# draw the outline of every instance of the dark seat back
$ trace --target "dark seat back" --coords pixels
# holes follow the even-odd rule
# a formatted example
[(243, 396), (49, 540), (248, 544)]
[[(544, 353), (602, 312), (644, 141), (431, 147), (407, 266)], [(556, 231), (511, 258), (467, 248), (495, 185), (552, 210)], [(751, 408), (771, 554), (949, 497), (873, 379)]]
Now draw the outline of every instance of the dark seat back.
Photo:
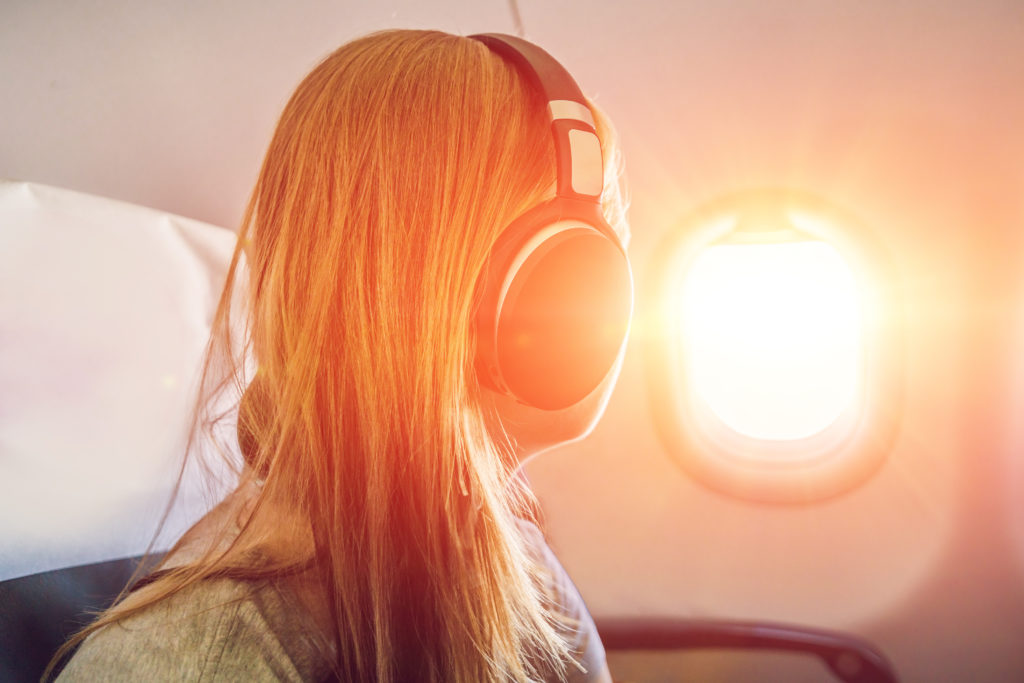
[[(93, 619), (96, 613), (108, 607), (130, 579), (142, 557), (126, 558), (50, 571), (0, 582), (0, 682), (37, 682), (53, 654), (70, 635)], [(149, 556), (147, 564), (157, 561), (159, 556)]]

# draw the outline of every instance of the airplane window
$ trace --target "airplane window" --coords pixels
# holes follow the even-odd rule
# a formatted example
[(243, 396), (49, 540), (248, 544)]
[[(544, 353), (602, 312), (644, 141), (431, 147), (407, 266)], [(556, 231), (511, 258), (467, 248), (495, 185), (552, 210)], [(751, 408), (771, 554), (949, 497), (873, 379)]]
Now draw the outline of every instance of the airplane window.
[(681, 337), (686, 343), (685, 366), (696, 393), (727, 428), (755, 439), (787, 440), (807, 438), (829, 427), (858, 398), (863, 362), (860, 298), (852, 271), (837, 249), (822, 241), (804, 240), (769, 244), (718, 244), (701, 250), (682, 283)]
[(670, 449), (694, 478), (715, 489), (738, 497), (773, 502), (813, 501), (829, 497), (861, 484), (883, 462), (899, 418), (901, 375), (898, 295), (883, 254), (860, 222), (820, 198), (789, 192), (750, 192), (719, 200), (694, 213), (663, 247), (658, 268), (658, 353), (648, 354), (655, 413)]

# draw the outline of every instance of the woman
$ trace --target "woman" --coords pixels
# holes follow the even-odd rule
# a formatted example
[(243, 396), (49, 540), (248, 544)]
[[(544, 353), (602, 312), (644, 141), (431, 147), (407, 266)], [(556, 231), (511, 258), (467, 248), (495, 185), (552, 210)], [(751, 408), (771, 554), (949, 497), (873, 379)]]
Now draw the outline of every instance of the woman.
[[(433, 32), (393, 31), (356, 39), (328, 57), (301, 83), (281, 116), (251, 199), (214, 324), (197, 419), (209, 427), (219, 422), (210, 406), (225, 389), (246, 384), (246, 357), (259, 363), (239, 410), (239, 437), (246, 459), (237, 490), (186, 534), (152, 575), (64, 647), (84, 642), (59, 679), (240, 679), (425, 681), (540, 680), (608, 680), (601, 642), (578, 594), (532, 523), (531, 497), (516, 471), (523, 458), (587, 434), (602, 412), (619, 370), (623, 329), (597, 387), (568, 407), (545, 409), (525, 405), (478, 372), (480, 280), (493, 264), (492, 247), (506, 225), (556, 192), (556, 155), (544, 99), (515, 66), (481, 41)], [(617, 231), (625, 231), (611, 132), (598, 115), (596, 126), (609, 179), (601, 199), (604, 215)], [(231, 335), (233, 289), (244, 259), (248, 271), (245, 337), (241, 344)]]

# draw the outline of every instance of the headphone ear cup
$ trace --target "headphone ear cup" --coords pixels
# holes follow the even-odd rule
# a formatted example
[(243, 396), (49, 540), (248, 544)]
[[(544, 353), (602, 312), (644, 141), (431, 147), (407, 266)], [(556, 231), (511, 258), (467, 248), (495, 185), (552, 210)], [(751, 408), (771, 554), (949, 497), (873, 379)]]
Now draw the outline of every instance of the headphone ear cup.
[(582, 226), (560, 232), (540, 243), (525, 259), (514, 275), (500, 306), (496, 328), (496, 357), (502, 378), (509, 391), (522, 402), (547, 410), (562, 409), (579, 402), (598, 386), (612, 368), (627, 334), (632, 308), (632, 279), (628, 263), (619, 246), (595, 230)]
[(502, 279), (485, 275), (480, 286), (482, 304), (476, 312), (476, 362), (481, 383), (531, 406), (551, 410), (570, 407), (594, 391), (614, 366), (625, 339), (632, 310), (632, 278), (625, 251), (602, 211), (604, 160), (592, 110), (572, 76), (549, 53), (521, 38), (500, 34), (481, 34), (470, 36), (513, 64), (546, 101), (554, 141), (557, 178), (555, 197), (524, 212), (503, 231), (493, 247), (489, 264)]

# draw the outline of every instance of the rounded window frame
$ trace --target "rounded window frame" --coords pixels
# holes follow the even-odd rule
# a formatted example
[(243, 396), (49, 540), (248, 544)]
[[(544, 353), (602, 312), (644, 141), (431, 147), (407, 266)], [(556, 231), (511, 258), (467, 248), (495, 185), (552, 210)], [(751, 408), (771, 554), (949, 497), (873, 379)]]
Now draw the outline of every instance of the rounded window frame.
[[(901, 423), (903, 399), (903, 305), (887, 253), (857, 217), (820, 196), (792, 189), (761, 189), (734, 193), (708, 203), (694, 211), (660, 243), (651, 276), (652, 310), (656, 326), (651, 353), (647, 353), (647, 383), (658, 434), (675, 461), (692, 477), (709, 488), (735, 498), (764, 503), (800, 503), (815, 502), (838, 496), (863, 484), (882, 466), (890, 451)], [(870, 316), (864, 320), (863, 382), (858, 400), (843, 410), (835, 421), (818, 433), (801, 439), (771, 440), (746, 436), (723, 423), (697, 395), (686, 376), (686, 344), (679, 326), (672, 323), (679, 313), (667, 310), (700, 251), (734, 234), (748, 234), (745, 224), (765, 224), (762, 219), (782, 216), (790, 223), (776, 233), (767, 231), (759, 233), (757, 243), (779, 242), (781, 233), (798, 234), (825, 242), (837, 250), (851, 268)], [(817, 218), (797, 226), (791, 217), (795, 213)]]

